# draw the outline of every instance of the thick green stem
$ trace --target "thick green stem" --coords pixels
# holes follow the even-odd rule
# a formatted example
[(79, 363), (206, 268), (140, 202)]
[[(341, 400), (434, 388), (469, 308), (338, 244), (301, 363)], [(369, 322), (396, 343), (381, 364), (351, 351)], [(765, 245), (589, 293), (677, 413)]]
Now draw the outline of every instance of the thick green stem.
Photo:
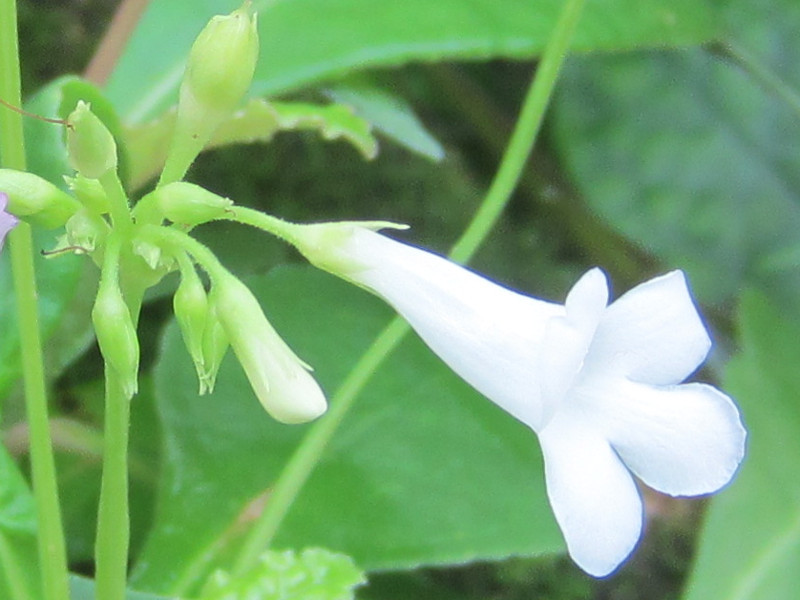
[[(396, 317), (381, 333), (364, 354), (332, 398), (330, 412), (314, 424), (281, 474), (273, 487), (269, 503), (249, 533), (235, 561), (232, 573), (237, 577), (256, 564), (258, 556), (272, 541), (290, 507), (322, 456), (328, 444), (362, 389), (409, 331), (409, 326)], [(460, 262), (468, 261), (488, 235), (507, 204), (529, 156), (539, 130), (561, 66), (581, 13), (585, 0), (567, 0), (537, 69), (537, 74), (526, 96), (520, 116), (496, 176), (482, 204), (467, 229), (451, 250), (451, 258)]]
[(106, 386), (103, 449), (103, 468), (98, 516), (95, 552), (96, 558), (96, 578), (95, 599), (100, 600), (125, 600), (130, 529), (128, 503), (128, 443), (130, 412), (130, 405), (115, 371), (106, 364), (105, 373)]
[[(45, 600), (68, 600), (68, 577), (65, 546), (58, 496), (55, 467), (49, 428), (46, 390), (38, 316), (37, 292), (33, 259), (34, 254), (31, 228), (22, 222), (9, 236), (9, 241), (20, 336), (22, 368), (27, 414), (31, 438), (31, 467), (37, 514), (39, 562)], [(0, 0), (0, 97), (16, 106), (21, 106), (16, 5), (15, 0)], [(21, 116), (3, 108), (0, 112), (0, 155), (5, 167), (24, 170), (26, 166)]]
[[(130, 532), (129, 505), (129, 474), (128, 447), (130, 420), (130, 402), (117, 372), (105, 362), (105, 404), (103, 438), (103, 465), (95, 546), (95, 599), (100, 600), (125, 600), (126, 589)], [(119, 266), (121, 241), (118, 237), (109, 239), (104, 260), (100, 285), (117, 285), (120, 279)], [(144, 289), (138, 288), (134, 290), (122, 290), (134, 324), (138, 322)]]

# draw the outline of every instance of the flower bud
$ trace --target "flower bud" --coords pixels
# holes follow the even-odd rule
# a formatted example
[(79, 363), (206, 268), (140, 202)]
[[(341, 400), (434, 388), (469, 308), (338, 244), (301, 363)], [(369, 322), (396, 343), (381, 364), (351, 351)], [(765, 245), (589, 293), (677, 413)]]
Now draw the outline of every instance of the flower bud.
[(49, 229), (63, 226), (71, 216), (82, 207), (78, 201), (46, 180), (31, 173), (6, 169), (0, 169), (0, 189), (8, 195), (8, 211), (18, 217), (24, 218), (28, 222)]
[(230, 199), (221, 197), (197, 185), (185, 182), (175, 182), (156, 189), (151, 194), (159, 210), (164, 217), (175, 223), (192, 227), (221, 217), (233, 203)]
[(196, 372), (201, 382), (201, 394), (205, 391), (203, 380), (205, 372), (203, 345), (204, 332), (208, 323), (209, 311), (207, 296), (204, 287), (192, 265), (181, 271), (181, 281), (173, 297), (173, 307), (175, 316), (181, 331), (184, 342), (195, 365)]
[(117, 159), (116, 144), (112, 135), (102, 122), (90, 109), (90, 105), (80, 100), (75, 109), (68, 117), (67, 142), (69, 164), (77, 171), (84, 176), (91, 179), (97, 179), (117, 166)]
[(100, 215), (110, 213), (110, 204), (103, 188), (99, 181), (95, 179), (89, 179), (78, 173), (75, 177), (64, 177), (65, 181), (76, 197), (87, 209), (94, 213)]
[(107, 364), (118, 376), (125, 396), (129, 399), (136, 394), (138, 387), (139, 346), (135, 328), (128, 308), (116, 282), (102, 281), (92, 312), (92, 318), (96, 335), (101, 352)]
[(222, 122), (230, 116), (237, 107), (251, 83), (258, 55), (258, 37), (256, 16), (250, 12), (249, 2), (228, 16), (214, 16), (199, 35), (191, 49), (180, 89), (178, 109), (172, 143), (159, 184), (170, 183), (182, 179), (185, 172)]
[(73, 247), (87, 253), (92, 253), (98, 246), (102, 244), (110, 229), (108, 223), (100, 216), (85, 209), (81, 209), (67, 221), (65, 226), (66, 232), (66, 245)]
[(326, 402), (323, 392), (309, 372), (309, 367), (298, 358), (278, 335), (267, 320), (255, 298), (246, 286), (233, 276), (215, 279), (210, 296), (210, 301), (235, 353), (247, 376), (254, 391), (264, 407), (275, 419), (287, 423), (300, 423), (319, 417), (326, 409)]
[(187, 95), (200, 109), (215, 112), (232, 113), (247, 91), (251, 83), (258, 55), (259, 46), (256, 15), (251, 12), (249, 3), (225, 16), (214, 16), (199, 35), (191, 48), (181, 89), (181, 103)]
[(206, 324), (203, 334), (202, 346), (203, 356), (203, 372), (200, 376), (200, 395), (213, 392), (217, 375), (223, 359), (230, 345), (226, 334), (213, 306), (209, 306)]

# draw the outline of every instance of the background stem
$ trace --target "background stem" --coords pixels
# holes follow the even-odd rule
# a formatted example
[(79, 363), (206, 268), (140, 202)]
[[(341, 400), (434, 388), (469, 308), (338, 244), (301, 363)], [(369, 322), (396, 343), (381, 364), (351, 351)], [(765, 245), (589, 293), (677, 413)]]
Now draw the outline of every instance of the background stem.
[[(331, 409), (309, 431), (277, 480), (266, 508), (250, 531), (236, 558), (232, 571), (234, 577), (239, 576), (256, 564), (259, 554), (268, 547), (295, 499), (322, 456), (325, 449), (358, 395), (380, 366), (403, 339), (409, 330), (409, 326), (399, 318), (395, 318), (380, 334), (360, 359), (331, 400)], [(465, 231), (453, 247), (450, 256), (458, 262), (467, 262), (486, 238), (510, 199), (535, 142), (561, 66), (584, 5), (584, 0), (568, 0), (564, 5), (551, 38), (543, 53), (536, 75), (526, 96), (520, 115), (498, 171), (483, 202)]]
[[(22, 369), (27, 415), (31, 439), (31, 468), (37, 515), (39, 562), (45, 600), (68, 600), (68, 577), (64, 536), (62, 527), (54, 460), (49, 428), (46, 390), (39, 325), (32, 235), (30, 227), (21, 222), (9, 236), (9, 241), (20, 338)], [(16, 6), (15, 0), (0, 0), (0, 97), (16, 106), (21, 106), (21, 98)], [(3, 108), (0, 112), (0, 154), (3, 166), (24, 171), (26, 164), (21, 115)]]

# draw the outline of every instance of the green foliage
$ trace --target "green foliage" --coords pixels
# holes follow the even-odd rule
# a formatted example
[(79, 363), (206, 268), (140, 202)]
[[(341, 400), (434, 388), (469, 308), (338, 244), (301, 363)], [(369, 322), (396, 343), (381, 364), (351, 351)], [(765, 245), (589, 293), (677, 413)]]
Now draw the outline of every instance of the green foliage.
[[(411, 340), (390, 359), (391, 368), (377, 374), (344, 424), (292, 510), (274, 543), (279, 547), (299, 548), (315, 544), (351, 555), (365, 570), (406, 568), (520, 554), (560, 552), (563, 547), (545, 496), (540, 458), (534, 434), (471, 390), (416, 341)], [(169, 332), (157, 370), (156, 392), (165, 435), (166, 457), (156, 522), (134, 573), (137, 587), (172, 593), (188, 589), (236, 547), (243, 530), (269, 496), (270, 488), (306, 426), (286, 427), (275, 422), (265, 414), (233, 360), (223, 364), (213, 396), (196, 397), (194, 370), (174, 328)], [(304, 361), (311, 363), (325, 390), (331, 395), (354, 362), (390, 315), (377, 300), (324, 274), (307, 269), (282, 269), (248, 282), (277, 329)]]
[(269, 551), (260, 556), (258, 564), (240, 577), (233, 578), (222, 570), (212, 574), (199, 600), (297, 600), (352, 600), (354, 588), (365, 582), (364, 576), (349, 557), (316, 548), (310, 548), (303, 551), (299, 556), (292, 550), (281, 552)]
[(685, 600), (772, 600), (792, 598), (796, 595), (800, 581), (797, 566), (800, 562), (800, 371), (796, 368), (800, 357), (800, 321), (787, 319), (786, 313), (779, 311), (760, 294), (752, 291), (743, 296), (739, 317), (742, 351), (727, 365), (726, 385), (740, 404), (750, 433), (748, 455), (737, 478), (724, 493), (714, 500), (702, 534), (699, 555), (687, 589)]
[[(712, 303), (730, 302), (744, 285), (758, 285), (786, 303), (800, 295), (800, 272), (796, 267), (800, 249), (800, 157), (800, 121), (781, 100), (771, 95), (740, 71), (699, 49), (679, 53), (644, 53), (576, 60), (566, 72), (556, 111), (556, 138), (563, 161), (578, 188), (592, 208), (622, 234), (645, 247), (667, 263), (680, 265), (688, 272), (700, 300)], [(767, 43), (783, 49), (780, 59), (790, 64), (800, 60), (800, 44), (795, 34), (782, 38), (775, 32)]]
[[(360, 69), (393, 66), (414, 61), (534, 56), (543, 49), (562, 4), (561, 0), (542, 0), (532, 5), (528, 0), (483, 0), (468, 2), (460, 0), (416, 0), (382, 5), (378, 11), (370, 0), (293, 0), (287, 3), (256, 0), (253, 4), (259, 15), (261, 53), (251, 94), (258, 96), (292, 91)], [(106, 89), (128, 124), (142, 123), (164, 111), (176, 98), (176, 92), (189, 46), (210, 15), (230, 12), (239, 0), (205, 0), (188, 3), (177, 0), (164, 0), (152, 3)], [(573, 46), (580, 50), (616, 50), (640, 47), (685, 45), (711, 39), (715, 33), (715, 21), (707, 4), (690, 0), (605, 0), (588, 4)], [(169, 34), (165, 35), (164, 23), (170, 23)]]
[(4, 447), (0, 445), (0, 597), (14, 600), (30, 598), (38, 588), (38, 574), (36, 544), (35, 506), (27, 483)]
[[(208, 149), (238, 143), (269, 142), (278, 132), (297, 130), (317, 130), (325, 140), (343, 139), (360, 151), (365, 158), (374, 158), (377, 153), (377, 143), (372, 135), (370, 123), (353, 114), (352, 110), (341, 104), (322, 106), (304, 103), (271, 102), (253, 99), (222, 124), (206, 147)], [(174, 127), (175, 112), (168, 112), (160, 118), (143, 125), (130, 127), (126, 134), (126, 142), (131, 158), (131, 187), (138, 188), (155, 176), (164, 165), (170, 138)]]
[[(97, 600), (95, 597), (95, 587), (93, 581), (82, 577), (72, 576), (70, 579), (70, 592), (71, 600)], [(138, 592), (129, 590), (126, 594), (125, 600), (180, 600), (180, 598), (160, 596), (152, 594)]]

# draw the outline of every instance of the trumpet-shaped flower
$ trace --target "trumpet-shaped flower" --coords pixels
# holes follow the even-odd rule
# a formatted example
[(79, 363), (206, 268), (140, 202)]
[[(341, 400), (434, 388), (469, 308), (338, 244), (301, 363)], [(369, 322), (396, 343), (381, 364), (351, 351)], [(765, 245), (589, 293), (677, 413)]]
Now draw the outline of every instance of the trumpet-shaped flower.
[(8, 195), (0, 191), (0, 250), (2, 250), (6, 235), (15, 227), (18, 222), (17, 218), (6, 211), (8, 203)]
[(704, 361), (712, 343), (690, 296), (684, 274), (677, 270), (639, 285), (609, 305), (605, 273), (595, 268), (586, 273), (570, 291), (563, 306), (515, 293), (441, 257), (392, 240), (363, 226), (323, 224), (310, 226), (298, 239), (298, 246), (312, 262), (379, 295), (401, 313), (432, 350), (473, 387), (538, 433), (543, 453), (548, 497), (574, 562), (593, 576), (607, 576), (631, 553), (641, 534), (644, 507), (633, 475), (652, 488), (674, 496), (691, 496), (715, 492), (731, 480), (744, 454), (745, 431), (733, 400), (717, 389), (702, 383), (680, 383)]

